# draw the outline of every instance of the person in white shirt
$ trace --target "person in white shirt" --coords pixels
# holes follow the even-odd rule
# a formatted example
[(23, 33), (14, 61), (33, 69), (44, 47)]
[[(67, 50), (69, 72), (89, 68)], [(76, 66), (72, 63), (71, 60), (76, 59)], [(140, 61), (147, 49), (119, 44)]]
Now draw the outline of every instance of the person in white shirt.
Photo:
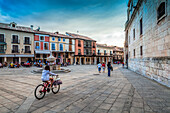
[(101, 67), (102, 65), (99, 61), (99, 64), (97, 65), (99, 73), (101, 73)]
[(48, 80), (49, 81), (50, 80), (51, 81), (51, 85), (52, 87), (53, 79), (54, 78), (50, 78), (49, 75), (58, 76), (57, 74), (50, 72), (50, 68), (47, 64), (47, 66), (45, 66), (45, 68), (42, 72), (41, 80), (44, 82), (47, 82), (49, 84)]

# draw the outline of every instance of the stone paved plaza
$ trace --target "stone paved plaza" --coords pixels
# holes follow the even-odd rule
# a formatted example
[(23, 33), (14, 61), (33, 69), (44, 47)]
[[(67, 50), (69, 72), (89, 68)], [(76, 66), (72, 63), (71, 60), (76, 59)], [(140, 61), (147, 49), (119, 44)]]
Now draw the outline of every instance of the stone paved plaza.
[(35, 99), (33, 92), (36, 86), (41, 83), (41, 74), (34, 74), (30, 72), (36, 67), (27, 68), (11, 69), (6, 68), (0, 69), (0, 113), (14, 112), (21, 113), (27, 112), (32, 113), (42, 113), (40, 112), (49, 113), (111, 113), (170, 113), (170, 89), (167, 88), (155, 82), (133, 72), (129, 70), (123, 68), (119, 65), (113, 65), (114, 69), (111, 75), (111, 77), (107, 77), (107, 73), (98, 73), (96, 65), (84, 65), (80, 66), (79, 65), (75, 66), (68, 66), (72, 71), (69, 73), (60, 73), (59, 75), (63, 82), (61, 86), (60, 92), (56, 94), (51, 93), (47, 93), (43, 99), (39, 100)]

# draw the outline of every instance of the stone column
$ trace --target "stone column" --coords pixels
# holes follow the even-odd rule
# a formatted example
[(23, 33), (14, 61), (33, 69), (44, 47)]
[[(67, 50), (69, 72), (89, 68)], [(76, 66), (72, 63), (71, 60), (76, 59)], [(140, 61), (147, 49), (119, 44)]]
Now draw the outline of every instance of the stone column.
[(80, 65), (82, 65), (81, 60), (81, 56), (80, 59)]
[(104, 62), (104, 58), (102, 56), (102, 61), (100, 62)]
[(96, 57), (94, 57), (94, 65), (96, 65)]
[(100, 56), (99, 58), (99, 63), (100, 61)]
[(77, 59), (78, 58), (74, 57), (75, 60), (74, 65), (76, 65)]
[(90, 56), (90, 66), (92, 64), (91, 61), (92, 61)]
[(71, 61), (70, 63), (72, 66), (73, 62), (73, 57), (71, 57)]
[(19, 64), (21, 64), (21, 57), (19, 57)]
[(4, 58), (4, 62), (7, 62), (7, 58), (5, 56)]

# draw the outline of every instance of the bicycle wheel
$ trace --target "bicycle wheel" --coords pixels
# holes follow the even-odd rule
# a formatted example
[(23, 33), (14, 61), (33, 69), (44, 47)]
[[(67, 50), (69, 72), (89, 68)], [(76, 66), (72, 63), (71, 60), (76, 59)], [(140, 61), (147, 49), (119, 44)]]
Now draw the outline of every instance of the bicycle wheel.
[(43, 84), (39, 84), (36, 88), (34, 92), (35, 97), (39, 100), (43, 98), (44, 97), (46, 93), (46, 89)]
[(60, 85), (59, 85), (55, 83), (53, 83), (52, 86), (52, 91), (54, 94), (58, 93), (60, 89)]

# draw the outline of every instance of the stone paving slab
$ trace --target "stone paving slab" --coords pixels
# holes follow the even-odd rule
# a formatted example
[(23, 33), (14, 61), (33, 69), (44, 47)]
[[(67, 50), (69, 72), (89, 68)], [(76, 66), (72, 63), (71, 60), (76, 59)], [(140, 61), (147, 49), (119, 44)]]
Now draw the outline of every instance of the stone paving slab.
[[(84, 65), (80, 66), (72, 66), (68, 67), (72, 70), (70, 73), (62, 73), (60, 76), (63, 82), (61, 86), (60, 92), (56, 94), (49, 93), (41, 100), (35, 99), (34, 95), (28, 95), (34, 90), (37, 85), (41, 83), (40, 74), (33, 74), (30, 72), (35, 67), (17, 70), (4, 69), (0, 70), (2, 72), (0, 75), (0, 113), (15, 112), (20, 111), (23, 106), (26, 108), (25, 112), (34, 113), (89, 113), (151, 113), (157, 112), (164, 113), (168, 113), (170, 108), (170, 100), (169, 93), (170, 95), (170, 90), (158, 84), (153, 81), (148, 79), (129, 70), (123, 69), (117, 65), (113, 65), (114, 69), (111, 75), (111, 77), (107, 77), (107, 73), (98, 73), (95, 65)], [(27, 101), (33, 104), (26, 105)]]

